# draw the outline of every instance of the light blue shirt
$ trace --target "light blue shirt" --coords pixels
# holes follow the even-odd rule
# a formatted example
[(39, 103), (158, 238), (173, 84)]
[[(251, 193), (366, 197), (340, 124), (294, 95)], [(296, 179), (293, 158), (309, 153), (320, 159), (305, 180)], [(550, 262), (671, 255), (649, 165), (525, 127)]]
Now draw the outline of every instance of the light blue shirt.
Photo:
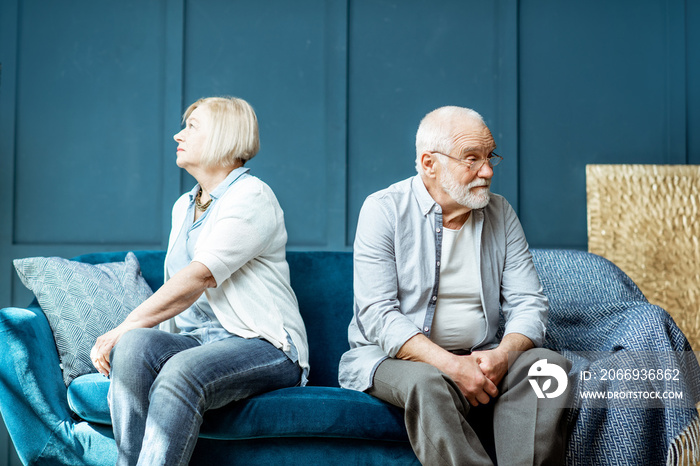
[[(226, 191), (234, 183), (249, 176), (249, 168), (240, 167), (232, 171), (210, 194), (213, 204), (194, 222), (195, 198), (200, 189), (200, 184), (195, 185), (189, 194), (189, 203), (185, 219), (190, 219), (185, 221), (168, 258), (168, 270), (170, 277), (191, 263), (194, 253), (194, 249), (212, 206)], [(181, 334), (186, 334), (194, 337), (202, 343), (209, 343), (232, 336), (220, 323), (203, 293), (192, 306), (175, 317), (175, 322)]]
[[(354, 245), (354, 315), (348, 330), (350, 350), (342, 356), (339, 368), (339, 382), (342, 387), (363, 391), (371, 386), (376, 367), (386, 358), (394, 357), (407, 340), (419, 333), (430, 337), (438, 294), (443, 226), (441, 208), (429, 194), (421, 178), (417, 175), (369, 196), (361, 208)], [(513, 209), (502, 196), (493, 194), (486, 208), (473, 210), (476, 258), (481, 277), (481, 298), (486, 324), (483, 336), (470, 350), (494, 348), (500, 343), (496, 338), (501, 307), (505, 320), (505, 333), (519, 333), (529, 337), (537, 347), (543, 343), (549, 303), (543, 293), (521, 225)]]

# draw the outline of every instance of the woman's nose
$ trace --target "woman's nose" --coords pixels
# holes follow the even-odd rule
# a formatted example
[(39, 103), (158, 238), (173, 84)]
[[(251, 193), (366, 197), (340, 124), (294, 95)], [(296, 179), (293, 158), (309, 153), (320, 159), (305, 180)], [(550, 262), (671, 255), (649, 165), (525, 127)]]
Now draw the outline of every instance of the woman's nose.
[(174, 135), (173, 137), (176, 142), (181, 142), (183, 139), (182, 134), (184, 130), (184, 129)]

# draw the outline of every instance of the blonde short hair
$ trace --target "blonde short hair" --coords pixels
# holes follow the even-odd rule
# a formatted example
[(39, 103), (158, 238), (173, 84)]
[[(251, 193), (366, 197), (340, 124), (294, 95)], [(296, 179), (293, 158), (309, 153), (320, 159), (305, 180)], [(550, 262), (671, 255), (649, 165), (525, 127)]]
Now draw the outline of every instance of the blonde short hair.
[[(416, 169), (419, 174), (423, 173), (421, 162), (421, 155), (425, 152), (437, 151), (447, 155), (453, 150), (455, 134), (455, 129), (460, 122), (466, 120), (472, 120), (486, 126), (482, 116), (477, 112), (468, 108), (453, 106), (445, 106), (434, 110), (428, 113), (421, 121), (416, 134)], [(438, 156), (442, 164), (446, 160), (443, 156)]]
[(183, 116), (183, 124), (197, 107), (206, 107), (211, 114), (212, 128), (203, 149), (202, 162), (204, 166), (233, 166), (238, 161), (243, 164), (254, 157), (260, 149), (259, 133), (257, 117), (252, 107), (245, 100), (234, 97), (211, 97), (199, 99), (189, 106)]

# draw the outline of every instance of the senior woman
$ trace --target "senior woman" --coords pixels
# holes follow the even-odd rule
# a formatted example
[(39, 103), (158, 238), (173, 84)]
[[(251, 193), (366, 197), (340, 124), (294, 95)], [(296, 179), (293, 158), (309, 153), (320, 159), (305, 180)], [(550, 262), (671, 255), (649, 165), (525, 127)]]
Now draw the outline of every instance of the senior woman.
[(196, 179), (197, 185), (175, 203), (172, 214), (172, 227), (165, 263), (165, 283), (160, 289), (133, 311), (122, 324), (98, 339), (90, 355), (98, 372), (111, 377), (109, 399), (114, 432), (118, 448), (118, 464), (169, 465), (188, 464), (197, 439), (204, 412), (264, 392), (305, 383), (308, 370), (308, 348), (305, 329), (290, 282), (285, 250), (287, 236), (282, 211), (272, 190), (257, 178), (250, 175), (244, 165), (259, 149), (257, 117), (248, 102), (236, 98), (206, 98), (193, 103), (184, 114), (185, 128), (174, 136), (177, 145), (177, 164)]

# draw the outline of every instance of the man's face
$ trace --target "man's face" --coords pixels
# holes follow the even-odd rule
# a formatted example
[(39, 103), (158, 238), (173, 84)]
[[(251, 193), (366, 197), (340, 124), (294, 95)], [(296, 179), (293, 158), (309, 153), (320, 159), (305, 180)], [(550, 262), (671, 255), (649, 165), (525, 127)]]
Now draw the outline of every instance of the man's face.
[(493, 172), (492, 168), (486, 160), (495, 148), (495, 143), (491, 134), (487, 127), (475, 122), (469, 122), (463, 126), (456, 135), (453, 149), (449, 156), (464, 162), (473, 162), (472, 169), (468, 168), (466, 164), (447, 157), (445, 163), (440, 162), (439, 179), (440, 187), (457, 203), (471, 209), (477, 209), (485, 207), (490, 200), (490, 192), (489, 188)]

